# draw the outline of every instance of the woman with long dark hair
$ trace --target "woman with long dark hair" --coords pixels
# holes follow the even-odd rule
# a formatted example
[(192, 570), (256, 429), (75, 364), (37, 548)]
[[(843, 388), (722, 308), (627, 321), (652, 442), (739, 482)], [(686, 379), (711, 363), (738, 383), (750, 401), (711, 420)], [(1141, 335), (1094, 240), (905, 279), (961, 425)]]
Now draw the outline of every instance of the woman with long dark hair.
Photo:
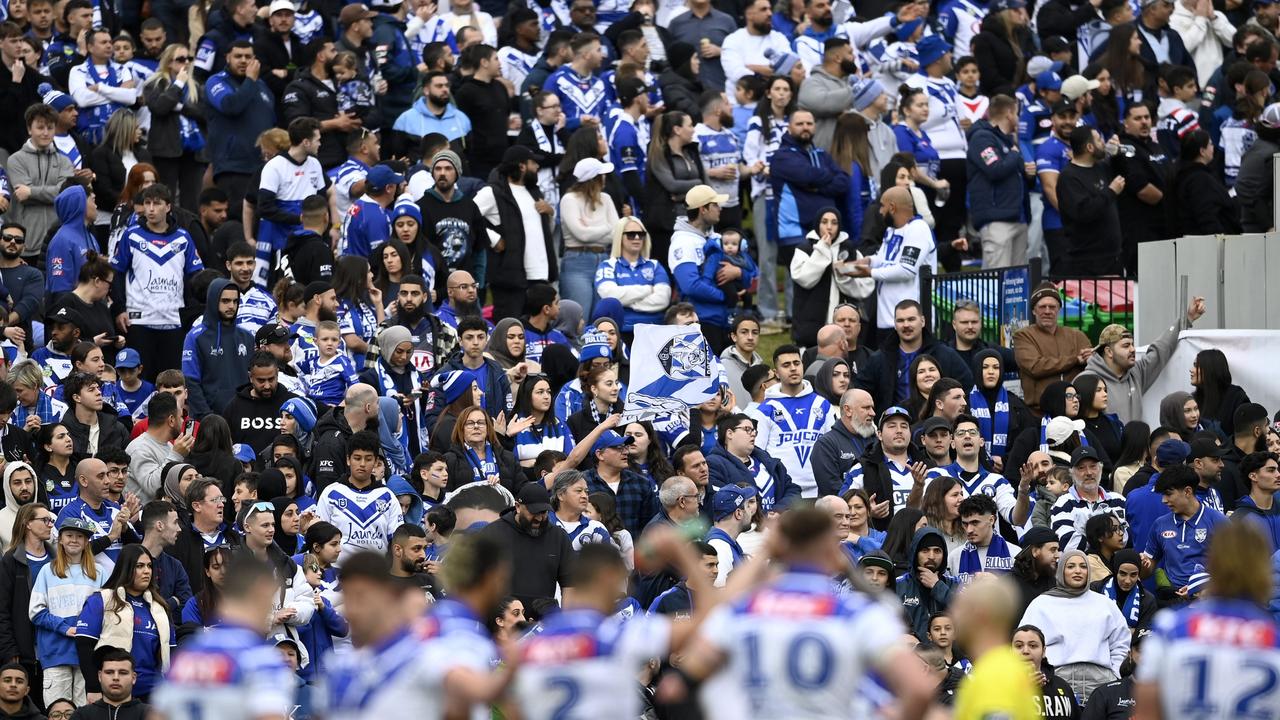
[(761, 281), (757, 301), (765, 323), (776, 325), (780, 314), (786, 315), (787, 308), (779, 308), (776, 285), (778, 244), (775, 232), (768, 231), (775, 225), (770, 220), (777, 212), (767, 172), (771, 160), (788, 128), (790, 115), (796, 108), (796, 86), (789, 76), (774, 76), (768, 80), (764, 97), (757, 103), (755, 112), (748, 121), (743, 150), (743, 163), (751, 168), (751, 183), (752, 217)]
[(1181, 440), (1189, 443), (1195, 434), (1202, 431), (1220, 432), (1220, 427), (1216, 421), (1209, 420), (1203, 416), (1195, 399), (1189, 392), (1177, 391), (1164, 396), (1159, 405), (1160, 424), (1175, 431)]
[(110, 265), (110, 258), (89, 249), (80, 269), (76, 287), (69, 293), (63, 294), (50, 309), (55, 312), (62, 307), (67, 307), (77, 312), (81, 338), (93, 340), (106, 350), (115, 350), (124, 346), (125, 338), (118, 333), (111, 316), (110, 308), (107, 302), (115, 274)]
[(621, 430), (621, 434), (632, 439), (634, 443), (630, 446), (631, 464), (634, 470), (650, 478), (660, 487), (668, 478), (676, 474), (674, 469), (667, 457), (663, 452), (660, 440), (651, 422), (647, 421), (637, 421), (626, 424)]
[(959, 506), (964, 497), (964, 488), (960, 481), (951, 477), (938, 477), (933, 479), (925, 490), (921, 506), (930, 526), (938, 530), (946, 540), (948, 557), (955, 549), (965, 546), (965, 534), (960, 523)]
[(407, 245), (397, 237), (393, 237), (371, 253), (371, 264), (374, 275), (374, 283), (385, 299), (389, 298), (393, 299), (397, 296), (401, 278), (406, 275), (413, 274), (414, 258)]
[(1179, 228), (1178, 232), (1189, 235), (1237, 234), (1241, 232), (1239, 205), (1222, 181), (1211, 168), (1215, 153), (1211, 136), (1203, 129), (1196, 129), (1182, 138), (1180, 156), (1173, 172), (1168, 191), (1169, 199), (1166, 209), (1171, 227)]
[(617, 372), (610, 366), (592, 368), (582, 382), (583, 404), (582, 409), (571, 415), (566, 422), (577, 442), (582, 442), (610, 415), (621, 411), (619, 396), (621, 387), (617, 380)]
[(157, 588), (153, 556), (141, 544), (131, 544), (123, 547), (111, 573), (100, 590), (88, 597), (80, 614), (75, 639), (87, 693), (101, 693), (95, 650), (102, 646), (115, 646), (133, 655), (136, 677), (134, 697), (145, 701), (168, 668), (171, 650), (176, 646), (176, 632), (171, 622), (167, 602)]
[[(1256, 129), (1264, 109), (1268, 105), (1271, 92), (1270, 76), (1266, 72), (1252, 67), (1249, 63), (1237, 61), (1227, 68), (1226, 77), (1233, 88), (1243, 85), (1244, 92), (1237, 95), (1231, 116), (1223, 120), (1219, 128), (1217, 145), (1221, 147), (1222, 179), (1227, 187), (1234, 186), (1243, 156), (1256, 139)], [(1184, 159), (1194, 160), (1199, 154), (1199, 149), (1189, 155), (1184, 152), (1178, 157)]]
[(979, 66), (981, 93), (990, 97), (999, 94), (1014, 96), (1016, 89), (1026, 80), (1026, 63), (1035, 53), (1035, 41), (1029, 29), (1029, 19), (1027, 7), (1012, 5), (1008, 8), (987, 14), (981, 23), (979, 32), (971, 42), (972, 53)]
[(1097, 80), (1099, 87), (1090, 91), (1091, 101), (1089, 105), (1089, 111), (1082, 116), (1082, 120), (1096, 127), (1105, 140), (1119, 133), (1122, 128), (1121, 120), (1126, 102), (1114, 84), (1112, 72), (1099, 60), (1088, 65), (1081, 73), (1089, 80)]
[(181, 619), (183, 624), (199, 627), (209, 627), (216, 623), (218, 615), (217, 610), (221, 589), (226, 577), (226, 568), (231, 558), (231, 548), (219, 545), (209, 549), (204, 553), (202, 563), (206, 580), (200, 590), (187, 601), (182, 610)]
[(1084, 421), (1086, 429), (1092, 432), (1092, 436), (1097, 438), (1108, 457), (1117, 457), (1121, 450), (1124, 425), (1115, 414), (1106, 412), (1108, 401), (1107, 386), (1100, 376), (1088, 372), (1076, 377), (1072, 384), (1078, 395), (1080, 403), (1079, 419)]
[[(598, 128), (580, 127), (570, 135), (564, 146), (564, 151), (560, 158), (560, 163), (556, 171), (556, 180), (559, 190), (558, 198), (575, 183), (574, 170), (580, 160), (590, 157), (604, 162), (608, 160), (609, 149), (603, 135)], [(613, 202), (620, 216), (624, 214), (624, 203), (628, 195), (616, 172), (606, 176), (605, 190)], [(632, 208), (633, 215), (639, 208)], [(558, 209), (558, 202), (552, 205)], [(555, 97), (554, 92), (548, 97)]]
[(73, 441), (67, 427), (60, 422), (41, 425), (36, 433), (36, 460), (35, 464), (38, 486), (45, 490), (51, 510), (59, 512), (78, 496), (78, 486), (74, 477), (74, 470), (72, 460), (74, 449)]
[(654, 257), (666, 259), (676, 219), (686, 214), (685, 195), (692, 188), (709, 182), (701, 157), (692, 119), (683, 112), (669, 111), (660, 116), (654, 127), (646, 159), (647, 163), (645, 192), (648, 202), (643, 214), (651, 237)]
[(378, 326), (384, 320), (383, 293), (374, 283), (368, 260), (360, 256), (345, 255), (336, 260), (333, 277), (333, 286), (338, 302), (337, 315), (343, 342), (352, 356), (357, 370), (365, 369), (365, 357)]
[(625, 527), (617, 513), (616, 496), (610, 493), (603, 492), (589, 493), (586, 516), (603, 524), (610, 533), (614, 543), (619, 549), (630, 571), (634, 569), (634, 554), (633, 539), (630, 533)]
[(848, 226), (856, 230), (862, 226), (864, 215), (874, 199), (875, 186), (879, 186), (878, 179), (873, 177), (870, 160), (869, 123), (864, 116), (856, 112), (847, 112), (840, 115), (836, 122), (831, 148), (831, 155), (839, 168), (849, 173), (850, 182), (845, 204), (841, 209)]
[(517, 392), (512, 415), (517, 418), (528, 418), (532, 421), (530, 425), (516, 434), (513, 439), (516, 458), (523, 467), (531, 467), (542, 451), (553, 450), (568, 455), (573, 451), (575, 443), (573, 437), (566, 424), (555, 416), (554, 401), (548, 378), (541, 375), (528, 376)]
[(923, 187), (931, 200), (943, 193), (950, 193), (950, 183), (940, 177), (941, 159), (924, 127), (930, 115), (929, 95), (926, 91), (903, 84), (899, 89), (899, 123), (893, 127), (899, 152), (910, 153), (917, 163), (912, 179)]
[(905, 406), (914, 420), (921, 420), (929, 406), (928, 400), (934, 386), (942, 377), (939, 363), (933, 356), (921, 353), (910, 363), (908, 370), (908, 379), (909, 395)]
[(1157, 80), (1153, 73), (1149, 75), (1141, 56), (1142, 39), (1138, 32), (1136, 24), (1123, 24), (1113, 28), (1099, 62), (1110, 71), (1113, 85), (1117, 94), (1125, 99), (1128, 104), (1139, 103), (1156, 97), (1155, 87)]
[(1121, 438), (1120, 451), (1115, 463), (1115, 469), (1112, 475), (1112, 492), (1125, 494), (1123, 490), (1130, 479), (1145, 465), (1149, 462), (1149, 444), (1151, 429), (1147, 423), (1139, 420), (1133, 420), (1125, 425)]
[(1219, 349), (1211, 348), (1200, 351), (1196, 356), (1190, 374), (1190, 383), (1195, 388), (1192, 396), (1196, 401), (1203, 417), (1218, 423), (1228, 438), (1235, 433), (1234, 418), (1236, 410), (1242, 405), (1251, 402), (1245, 390), (1240, 386), (1233, 383), (1230, 367), (1225, 354)]

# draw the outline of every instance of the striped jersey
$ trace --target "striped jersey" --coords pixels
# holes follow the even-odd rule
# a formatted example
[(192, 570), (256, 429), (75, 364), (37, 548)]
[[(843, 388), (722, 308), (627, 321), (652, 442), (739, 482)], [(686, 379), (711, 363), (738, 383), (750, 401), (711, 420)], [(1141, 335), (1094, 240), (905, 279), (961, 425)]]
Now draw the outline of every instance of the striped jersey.
[(966, 471), (957, 462), (947, 465), (930, 469), (925, 476), (925, 491), (933, 479), (940, 477), (952, 477), (960, 482), (966, 497), (980, 493), (992, 498), (996, 503), (1000, 516), (1012, 524), (1012, 512), (1017, 500), (1016, 492), (1006, 478), (999, 474), (990, 472), (980, 467), (977, 472)]
[(576, 608), (562, 611), (543, 619), (541, 632), (525, 638), (520, 647), (521, 664), (515, 687), (516, 697), (525, 720), (553, 720), (563, 718), (634, 718), (642, 716), (641, 697), (634, 678), (650, 659), (665, 656), (669, 649), (672, 622), (663, 615), (637, 615), (624, 621), (615, 616), (607, 617), (593, 610)]
[(1229, 718), (1271, 718), (1280, 716), (1280, 694), (1276, 688), (1280, 675), (1280, 636), (1274, 618), (1261, 608), (1242, 600), (1210, 598), (1177, 610), (1166, 610), (1157, 615), (1150, 635), (1144, 643), (1141, 660), (1135, 672), (1136, 682), (1157, 684), (1160, 704), (1166, 717), (1193, 718), (1197, 720), (1225, 720)]
[(584, 515), (579, 517), (577, 521), (566, 521), (553, 512), (550, 516), (555, 522), (568, 536), (572, 546), (575, 551), (581, 550), (584, 545), (592, 543), (613, 543), (612, 537), (603, 524)]
[(321, 403), (333, 406), (341, 404), (348, 388), (358, 382), (358, 371), (350, 357), (341, 352), (327, 360), (323, 360), (317, 355), (309, 355), (298, 361), (297, 366), (300, 379), (309, 389), (308, 397)]
[(327, 173), (333, 188), (333, 204), (336, 211), (336, 217), (345, 218), (349, 209), (356, 199), (350, 196), (351, 187), (354, 183), (365, 180), (370, 169), (367, 165), (357, 158), (349, 157), (346, 161)]
[(265, 716), (291, 717), (294, 710), (296, 679), (277, 649), (263, 639), (261, 633), (237, 625), (223, 623), (198, 633), (176, 653), (165, 679), (151, 694), (150, 704), (170, 720), (251, 720)]
[(783, 463), (793, 481), (800, 487), (802, 495), (807, 498), (817, 498), (817, 487), (811, 462), (813, 447), (819, 437), (834, 425), (834, 416), (830, 403), (811, 389), (808, 381), (804, 381), (799, 396), (784, 396), (774, 388), (754, 411), (759, 421), (756, 445)]
[(258, 286), (251, 284), (247, 291), (241, 289), (240, 303), (236, 318), (236, 325), (254, 335), (264, 325), (270, 322), (276, 317), (278, 308), (275, 300), (270, 294)]
[(1064, 552), (1071, 549), (1082, 549), (1084, 541), (1084, 529), (1088, 519), (1096, 515), (1107, 513), (1114, 514), (1121, 522), (1127, 544), (1129, 533), (1124, 496), (1099, 489), (1100, 498), (1096, 501), (1091, 502), (1081, 497), (1075, 487), (1070, 487), (1053, 505), (1050, 512), (1051, 529), (1059, 537), (1060, 549)]
[(127, 229), (115, 249), (111, 264), (116, 273), (125, 273), (126, 307), (130, 323), (155, 329), (173, 329), (180, 326), (180, 312), (184, 305), (185, 278), (205, 269), (193, 240), (184, 229), (172, 229), (166, 233), (154, 233), (144, 225), (135, 225)]
[(714, 610), (699, 630), (701, 638), (728, 656), (722, 672), (736, 692), (726, 695), (717, 694), (716, 717), (804, 720), (851, 716), (854, 699), (872, 663), (898, 644), (905, 630), (898, 616), (900, 612), (862, 594), (838, 594), (827, 574), (793, 569), (744, 598)]
[(327, 486), (316, 501), (317, 517), (334, 525), (342, 531), (343, 554), (348, 556), (362, 550), (371, 550), (381, 553), (387, 552), (391, 535), (404, 521), (399, 502), (394, 494), (387, 486), (376, 482), (361, 490), (345, 482), (336, 482)]

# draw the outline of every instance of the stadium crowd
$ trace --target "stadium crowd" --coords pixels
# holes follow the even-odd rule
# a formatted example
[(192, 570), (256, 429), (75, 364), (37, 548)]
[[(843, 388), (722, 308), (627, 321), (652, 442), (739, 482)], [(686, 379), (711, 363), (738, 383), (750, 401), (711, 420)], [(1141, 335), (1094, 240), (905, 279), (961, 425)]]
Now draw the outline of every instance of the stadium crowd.
[[(374, 0), (368, 5), (337, 0), (0, 0), (0, 344), (0, 718), (396, 718), (499, 714), (526, 718), (917, 717), (931, 706), (954, 706), (955, 718), (1123, 718), (1184, 712), (1155, 694), (1160, 679), (1184, 689), (1161, 659), (1185, 640), (1173, 617), (1251, 623), (1276, 635), (1271, 580), (1280, 570), (1280, 421), (1236, 383), (1220, 349), (1200, 351), (1184, 389), (1160, 399), (1158, 418), (1144, 415), (1144, 397), (1206, 304), (1197, 296), (1142, 354), (1126, 326), (1108, 325), (1095, 341), (1063, 322), (1064, 291), (1048, 280), (1031, 291), (1029, 321), (1004, 348), (983, 341), (984, 307), (962, 299), (939, 337), (926, 324), (920, 274), (1040, 263), (1051, 276), (1136, 278), (1138, 245), (1148, 240), (1273, 228), (1273, 155), (1280, 151), (1280, 4), (1272, 0), (942, 0), (633, 0)], [(719, 392), (687, 412), (623, 420), (628, 395), (662, 358), (631, 353), (646, 326), (694, 326)], [(1194, 717), (1214, 717), (1201, 666)], [(1234, 705), (1240, 718), (1271, 698), (1260, 690)], [(790, 335), (764, 358), (762, 337)]]

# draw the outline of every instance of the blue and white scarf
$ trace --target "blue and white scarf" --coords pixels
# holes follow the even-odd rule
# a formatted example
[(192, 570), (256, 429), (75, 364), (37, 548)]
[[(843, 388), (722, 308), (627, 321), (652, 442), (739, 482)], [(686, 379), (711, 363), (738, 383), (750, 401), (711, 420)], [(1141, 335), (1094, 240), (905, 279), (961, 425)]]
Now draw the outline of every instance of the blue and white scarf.
[[(1053, 418), (1047, 415), (1042, 418), (1040, 429), (1040, 444), (1038, 449), (1042, 452), (1049, 453), (1049, 446), (1046, 434), (1048, 424)], [(1086, 434), (1082, 431), (1078, 431), (1076, 434), (1080, 442), (1081, 446), (1086, 447), (1089, 445)]]
[[(1140, 601), (1141, 588), (1136, 585), (1129, 592), (1121, 608), (1122, 613), (1131, 628), (1137, 628), (1139, 620), (1141, 607)], [(1116, 602), (1118, 589), (1116, 583), (1116, 579), (1113, 574), (1104, 584), (1102, 590), (1104, 595)]]
[(486, 442), (485, 447), (485, 456), (482, 464), (477, 454), (469, 445), (466, 449), (467, 460), (473, 469), (473, 476), (476, 481), (482, 482), (487, 480), (489, 476), (498, 476), (498, 471), (492, 446)]
[(969, 410), (971, 415), (978, 420), (979, 429), (988, 447), (988, 452), (994, 457), (1003, 457), (1006, 453), (1010, 423), (1010, 409), (1007, 390), (1002, 386), (998, 386), (995, 407), (990, 409), (987, 399), (979, 387), (975, 386), (969, 394)]
[[(966, 543), (961, 552), (958, 571), (961, 582), (967, 582), (980, 573), (987, 571), (978, 548), (971, 543)], [(1011, 570), (1011, 556), (1007, 542), (1000, 535), (994, 534), (987, 550), (987, 559), (1002, 559), (1008, 562)]]
[[(95, 145), (101, 143), (107, 122), (115, 111), (123, 106), (111, 101), (99, 105), (81, 108), (77, 121), (77, 125), (86, 140)], [(117, 65), (112, 61), (107, 61), (105, 74), (100, 76), (97, 67), (90, 58), (84, 64), (90, 84), (106, 85), (112, 87), (119, 87), (122, 81), (117, 72)]]

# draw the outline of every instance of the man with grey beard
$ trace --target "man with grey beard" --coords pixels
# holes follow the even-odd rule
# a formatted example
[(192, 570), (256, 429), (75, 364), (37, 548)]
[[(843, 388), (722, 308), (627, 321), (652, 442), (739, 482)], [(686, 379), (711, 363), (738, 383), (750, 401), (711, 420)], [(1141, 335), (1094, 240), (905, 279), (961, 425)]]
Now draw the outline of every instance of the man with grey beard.
[(851, 388), (841, 397), (839, 422), (815, 442), (812, 455), (812, 465), (819, 496), (835, 495), (841, 486), (846, 472), (855, 465), (875, 438), (875, 410), (872, 396), (864, 390)]

